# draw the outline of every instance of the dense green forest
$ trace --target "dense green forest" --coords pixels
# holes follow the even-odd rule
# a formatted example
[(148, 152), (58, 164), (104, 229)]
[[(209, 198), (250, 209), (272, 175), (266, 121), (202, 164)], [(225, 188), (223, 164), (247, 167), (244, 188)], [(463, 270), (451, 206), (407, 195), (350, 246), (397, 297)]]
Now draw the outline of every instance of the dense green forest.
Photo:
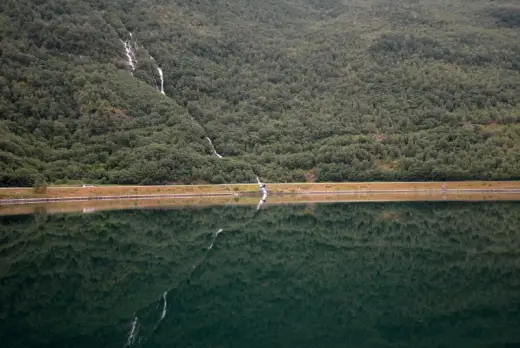
[[(257, 174), (266, 181), (419, 180), (520, 179), (520, 6), (516, 0), (197, 0), (2, 0), (0, 4), (0, 186), (30, 186), (36, 181), (54, 183), (80, 181), (123, 184), (248, 182)], [(164, 74), (164, 94), (160, 93), (159, 67)], [(136, 56), (129, 65), (125, 42)], [(210, 138), (222, 159), (215, 155), (206, 137)]]
[[(201, 207), (194, 209), (135, 210), (78, 214), (9, 216), (0, 218), (0, 322), (0, 340), (5, 347), (124, 347), (134, 316), (139, 317), (139, 347), (318, 347), (343, 347), (347, 344), (364, 347), (505, 347), (519, 340), (518, 324), (520, 317), (520, 245), (518, 203), (489, 203), (484, 204), (450, 203), (388, 203), (281, 206), (256, 213), (253, 206)], [(163, 306), (162, 295), (167, 297), (167, 314), (158, 326)]]

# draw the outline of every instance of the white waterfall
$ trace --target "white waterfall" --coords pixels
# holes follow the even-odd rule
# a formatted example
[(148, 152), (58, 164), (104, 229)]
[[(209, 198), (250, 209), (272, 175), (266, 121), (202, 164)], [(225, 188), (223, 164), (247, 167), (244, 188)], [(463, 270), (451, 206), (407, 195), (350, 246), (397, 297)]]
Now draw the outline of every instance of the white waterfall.
[[(155, 87), (164, 95), (165, 94), (164, 89), (164, 78), (162, 69), (158, 66), (156, 66), (156, 68), (158, 72), (160, 79), (160, 90), (158, 86)], [(151, 56), (150, 55), (150, 59), (152, 62), (156, 60)], [(193, 121), (193, 118), (192, 119)]]
[[(132, 33), (128, 33), (130, 34), (130, 40), (126, 41), (120, 40), (123, 45), (124, 45), (125, 53), (127, 58), (127, 62), (131, 69), (132, 74), (134, 72), (136, 68), (137, 60), (135, 52), (132, 47), (132, 42), (131, 44), (132, 36), (133, 38)], [(133, 47), (137, 47), (135, 43)]]
[(223, 156), (221, 156), (221, 155), (217, 153), (216, 149), (215, 149), (213, 144), (210, 138), (208, 137), (205, 138), (209, 141), (210, 147), (215, 155), (219, 158), (223, 158)]
[(263, 199), (267, 198), (268, 192), (266, 185), (260, 181), (259, 177), (257, 176), (256, 178), (261, 190), (263, 194)]
[(128, 41), (124, 41), (120, 40), (123, 44), (125, 49), (125, 53), (127, 57), (127, 62), (128, 64), (131, 68), (132, 72), (135, 71), (135, 58), (134, 60), (135, 55), (134, 55), (131, 47)]
[(257, 211), (258, 211), (262, 204), (266, 202), (268, 194), (268, 192), (267, 188), (265, 184), (261, 182), (258, 176), (256, 176), (257, 181), (260, 187), (262, 193), (262, 197), (260, 201), (257, 206)]
[(132, 345), (135, 341), (138, 329), (138, 320), (137, 316), (135, 316), (133, 321), (131, 331), (127, 340), (126, 346), (128, 346)]
[(160, 90), (163, 95), (165, 94), (164, 89), (164, 83), (163, 72), (161, 68), (157, 66), (157, 70), (159, 74), (160, 78)]

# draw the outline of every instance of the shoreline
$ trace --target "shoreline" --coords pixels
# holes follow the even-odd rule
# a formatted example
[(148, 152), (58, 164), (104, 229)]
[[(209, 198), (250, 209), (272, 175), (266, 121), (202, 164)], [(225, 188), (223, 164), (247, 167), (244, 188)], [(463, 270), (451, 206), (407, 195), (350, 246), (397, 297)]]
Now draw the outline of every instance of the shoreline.
[[(215, 195), (209, 196), (157, 197), (143, 197), (127, 199), (114, 198), (98, 199), (85, 199), (58, 200), (43, 202), (26, 202), (0, 205), (0, 216), (21, 215), (40, 213), (50, 214), (69, 213), (91, 213), (101, 211), (140, 209), (180, 209), (219, 206), (257, 206), (260, 196), (244, 196)], [(270, 196), (262, 209), (272, 206), (285, 205), (305, 205), (312, 206), (316, 204), (337, 203), (390, 203), (423, 202), (496, 202), (500, 201), (515, 202), (520, 201), (520, 192), (482, 192), (455, 191), (446, 193), (430, 192), (364, 192), (360, 192), (348, 194), (340, 193), (318, 193), (275, 195)]]
[[(176, 185), (154, 186), (97, 186), (91, 187), (69, 186), (65, 187), (55, 186), (48, 187), (45, 193), (37, 194), (30, 188), (0, 188), (0, 216), (34, 213), (40, 211), (49, 213), (72, 212), (85, 212), (141, 208), (176, 208), (198, 206), (227, 205), (257, 205), (262, 194), (257, 184), (234, 184), (230, 185)], [(270, 192), (265, 205), (330, 203), (339, 202), (390, 202), (445, 201), (520, 201), (520, 181), (494, 182), (472, 181), (470, 182), (397, 182), (315, 183), (267, 184)]]
[[(167, 199), (180, 198), (229, 197), (233, 198), (246, 197), (256, 197), (255, 192), (230, 193), (225, 193), (173, 194), (163, 194), (121, 195), (97, 196), (45, 197), (23, 198), (16, 198), (0, 199), (0, 206), (5, 205), (27, 204), (34, 203), (69, 202), (88, 201), (117, 200), (148, 199)], [(436, 189), (382, 190), (360, 190), (338, 191), (318, 191), (296, 192), (276, 192), (272, 193), (267, 197), (280, 196), (321, 195), (339, 195), (350, 196), (354, 195), (407, 194), (413, 193), (418, 194), (438, 195), (469, 194), (520, 194), (520, 188), (502, 189), (490, 188), (492, 189)]]
[[(158, 198), (206, 197), (221, 196), (233, 197), (252, 196), (261, 196), (262, 194), (258, 184), (224, 184), (220, 185), (166, 185), (146, 186), (106, 185), (81, 187), (83, 186), (50, 186), (42, 193), (36, 193), (33, 188), (0, 188), (0, 205), (63, 201), (85, 200)], [(485, 193), (489, 192), (502, 193), (515, 193), (520, 192), (520, 181), (462, 181), (458, 182), (359, 182), (317, 183), (267, 183), (270, 197), (277, 195), (312, 194), (341, 194), (345, 195), (379, 193), (398, 193), (402, 192), (448, 194), (459, 192)]]

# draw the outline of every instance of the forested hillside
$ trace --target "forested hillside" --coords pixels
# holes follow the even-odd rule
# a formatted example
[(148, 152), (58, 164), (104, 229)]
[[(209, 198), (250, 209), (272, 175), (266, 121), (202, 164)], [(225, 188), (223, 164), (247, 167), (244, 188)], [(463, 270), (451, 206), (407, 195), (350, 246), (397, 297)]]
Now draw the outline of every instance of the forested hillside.
[[(412, 180), (520, 179), (520, 4), (513, 0), (253, 0), (3, 0), (0, 6), (0, 186), (32, 185), (36, 179), (54, 183), (79, 181), (128, 184), (222, 182), (253, 181), (255, 173), (267, 181)], [(220, 159), (206, 137), (211, 139)]]

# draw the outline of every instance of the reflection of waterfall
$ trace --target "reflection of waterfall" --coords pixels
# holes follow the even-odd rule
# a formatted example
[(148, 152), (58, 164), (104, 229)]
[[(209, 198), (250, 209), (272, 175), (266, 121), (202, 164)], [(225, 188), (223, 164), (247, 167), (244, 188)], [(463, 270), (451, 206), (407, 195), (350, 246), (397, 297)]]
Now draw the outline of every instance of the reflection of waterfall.
[[(127, 61), (129, 66), (130, 66), (132, 73), (135, 71), (137, 62), (136, 54), (132, 48), (132, 44), (131, 41), (132, 37), (132, 33), (128, 33), (130, 34), (130, 40), (126, 41), (120, 40), (123, 44), (125, 49), (125, 53), (127, 57)], [(136, 43), (134, 43), (134, 47), (138, 47)]]
[(168, 291), (164, 292), (163, 297), (164, 302), (163, 309), (160, 321), (162, 321), (164, 318), (166, 314), (167, 304), (166, 296), (168, 292), (166, 292)]
[(126, 346), (128, 346), (132, 345), (135, 341), (137, 335), (138, 329), (138, 320), (137, 316), (135, 316), (133, 321), (131, 331), (127, 340)]
[(210, 138), (208, 137), (205, 138), (207, 139), (214, 154), (219, 158), (223, 158), (223, 156), (221, 156), (221, 155), (217, 153), (216, 149), (215, 149), (213, 144)]
[(217, 238), (218, 234), (220, 234), (223, 230), (224, 229), (219, 229), (214, 235), (211, 245), (208, 248), (208, 250), (211, 250)]
[(164, 292), (162, 297), (163, 301), (163, 307), (161, 316), (159, 320), (155, 326), (153, 330), (154, 332), (165, 317), (167, 312), (167, 297), (168, 291), (167, 291), (165, 292)]

